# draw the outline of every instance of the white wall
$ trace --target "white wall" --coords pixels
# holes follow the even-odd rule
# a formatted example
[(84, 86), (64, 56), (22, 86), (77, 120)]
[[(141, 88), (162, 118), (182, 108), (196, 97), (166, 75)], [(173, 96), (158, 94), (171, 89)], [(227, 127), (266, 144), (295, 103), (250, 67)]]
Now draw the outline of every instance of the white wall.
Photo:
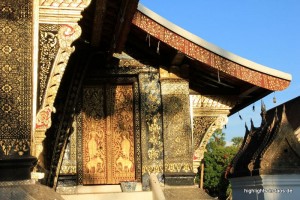
[(233, 195), (233, 200), (285, 200), (300, 199), (300, 174), (282, 174), (280, 175), (267, 175), (244, 177), (235, 178), (229, 179), (232, 185)]

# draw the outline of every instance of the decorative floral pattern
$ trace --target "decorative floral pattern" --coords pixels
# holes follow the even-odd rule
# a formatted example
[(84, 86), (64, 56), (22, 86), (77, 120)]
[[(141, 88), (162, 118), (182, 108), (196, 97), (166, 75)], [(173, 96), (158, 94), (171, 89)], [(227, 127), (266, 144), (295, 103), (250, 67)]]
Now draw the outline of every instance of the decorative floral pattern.
[(275, 91), (278, 90), (282, 90), (288, 87), (290, 83), (290, 81), (282, 79), (260, 72), (259, 72), (236, 63), (206, 49), (190, 41), (174, 32), (159, 24), (157, 22), (138, 11), (133, 18), (132, 23), (143, 30), (147, 33), (161, 41), (169, 45), (179, 51), (182, 52), (188, 56), (206, 64), (211, 67), (244, 81), (246, 81), (254, 85), (267, 89)]

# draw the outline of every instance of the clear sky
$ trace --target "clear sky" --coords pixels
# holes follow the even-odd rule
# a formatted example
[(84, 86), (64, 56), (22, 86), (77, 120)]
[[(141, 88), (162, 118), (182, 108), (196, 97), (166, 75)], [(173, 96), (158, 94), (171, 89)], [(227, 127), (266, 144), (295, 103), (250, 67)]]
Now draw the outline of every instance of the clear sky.
[[(292, 81), (290, 86), (284, 91), (275, 92), (277, 103), (273, 103), (274, 93), (262, 99), (268, 109), (281, 104), (300, 95), (300, 0), (228, 0), (230, 1), (219, 0), (139, 0), (143, 5), (175, 24), (198, 36), (207, 41), (235, 54), (260, 64), (288, 73), (292, 75)], [(239, 112), (243, 119), (241, 121), (237, 114), (230, 117), (227, 127), (224, 131), (226, 134), (226, 140), (230, 141), (232, 137), (239, 136), (244, 136), (245, 130), (245, 121), (250, 127), (250, 119), (252, 118), (255, 126), (260, 126), (260, 101), (255, 103), (255, 112), (252, 111), (252, 105), (244, 109)]]

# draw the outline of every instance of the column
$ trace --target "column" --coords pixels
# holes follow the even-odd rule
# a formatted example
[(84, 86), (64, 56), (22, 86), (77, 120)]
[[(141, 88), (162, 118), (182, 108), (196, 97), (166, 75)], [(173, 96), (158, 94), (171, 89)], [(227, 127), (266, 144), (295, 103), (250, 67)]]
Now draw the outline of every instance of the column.
[(192, 170), (192, 155), (193, 153), (190, 115), (189, 96), (189, 85), (187, 81), (174, 76), (175, 77), (161, 78), (161, 88), (163, 111), (163, 122), (164, 144), (164, 163), (165, 185), (193, 185), (194, 175), (195, 175)]

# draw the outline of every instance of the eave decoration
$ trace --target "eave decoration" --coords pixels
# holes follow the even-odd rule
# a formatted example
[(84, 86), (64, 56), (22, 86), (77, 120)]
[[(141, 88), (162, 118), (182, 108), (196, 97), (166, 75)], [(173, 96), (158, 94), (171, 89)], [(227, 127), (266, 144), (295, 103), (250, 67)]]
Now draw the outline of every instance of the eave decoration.
[[(39, 1), (39, 24), (56, 24), (60, 27), (56, 36), (59, 44), (59, 48), (56, 54), (53, 64), (49, 68), (51, 69), (40, 109), (39, 110), (36, 117), (36, 122), (35, 131), (33, 139), (33, 155), (39, 158), (40, 154), (43, 150), (42, 141), (44, 140), (46, 131), (51, 125), (51, 113), (56, 111), (53, 105), (65, 70), (70, 56), (76, 49), (71, 44), (77, 39), (78, 39), (82, 32), (80, 27), (77, 23), (82, 16), (81, 15), (82, 10), (90, 4), (91, 0), (68, 0), (60, 1), (50, 0)], [(39, 163), (43, 167), (42, 161), (40, 156)]]
[(132, 21), (132, 24), (141, 29), (151, 36), (169, 45), (175, 49), (192, 58), (213, 68), (217, 71), (223, 72), (229, 75), (250, 83), (254, 85), (273, 91), (283, 90), (289, 86), (290, 81), (276, 77), (251, 69), (227, 59), (201, 46), (190, 41), (177, 33), (174, 32), (163, 26), (141, 12), (137, 11)]

